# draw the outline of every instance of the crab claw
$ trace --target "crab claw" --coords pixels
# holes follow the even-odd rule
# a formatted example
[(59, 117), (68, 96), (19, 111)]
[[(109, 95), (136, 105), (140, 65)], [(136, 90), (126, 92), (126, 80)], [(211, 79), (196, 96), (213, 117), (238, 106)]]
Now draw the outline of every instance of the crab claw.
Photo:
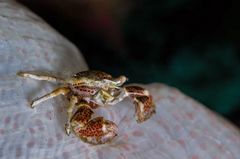
[(156, 113), (155, 106), (152, 101), (152, 97), (150, 96), (138, 96), (134, 98), (135, 110), (135, 117), (137, 122), (140, 123), (147, 120), (148, 119), (154, 114)]
[(85, 126), (81, 127), (77, 127), (73, 128), (73, 129), (75, 133), (79, 138), (85, 142), (92, 144), (103, 144), (111, 141), (117, 134), (118, 129), (116, 124), (111, 121), (107, 120), (106, 120), (102, 117), (98, 117), (89, 121)]
[(91, 117), (93, 114), (93, 112), (89, 106), (83, 105), (76, 111), (76, 112), (73, 116), (70, 122), (71, 122), (71, 127), (73, 131), (79, 138), (85, 142), (92, 144), (103, 144), (111, 141), (117, 134), (118, 129), (117, 125), (113, 122), (112, 121), (106, 120), (102, 117), (98, 117), (91, 119)]
[(152, 115), (156, 113), (156, 108), (153, 102), (152, 97), (149, 92), (145, 89), (141, 87), (137, 86), (126, 86), (125, 89), (125, 91), (127, 95), (128, 96), (134, 100), (135, 108), (135, 117), (137, 122), (140, 123), (145, 121), (151, 117)]
[(81, 106), (75, 113), (71, 119), (71, 121), (70, 122), (72, 127), (75, 128), (79, 128), (83, 127), (88, 123), (91, 118), (91, 117), (94, 112), (87, 106)]

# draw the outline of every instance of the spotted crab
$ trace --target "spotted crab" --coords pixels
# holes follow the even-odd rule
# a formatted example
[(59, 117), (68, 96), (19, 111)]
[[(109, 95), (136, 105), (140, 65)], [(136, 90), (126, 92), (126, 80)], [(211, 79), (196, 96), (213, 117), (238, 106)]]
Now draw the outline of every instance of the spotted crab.
[(69, 101), (67, 109), (67, 121), (65, 125), (65, 130), (67, 135), (73, 132), (83, 141), (92, 144), (103, 144), (111, 141), (117, 135), (118, 127), (114, 122), (107, 120), (102, 117), (97, 117), (92, 119), (93, 110), (100, 106), (113, 105), (121, 101), (126, 97), (130, 97), (133, 101), (135, 105), (135, 115), (137, 123), (140, 123), (150, 118), (155, 112), (155, 106), (152, 100), (152, 97), (147, 90), (139, 86), (131, 85), (123, 86), (127, 79), (125, 76), (121, 76), (114, 78), (110, 75), (104, 72), (98, 71), (84, 71), (76, 74), (71, 77), (66, 79), (53, 76), (49, 75), (42, 75), (34, 73), (28, 72), (18, 72), (17, 74), (18, 76), (40, 80), (56, 82), (63, 84), (51, 92), (36, 99), (31, 102), (31, 108), (33, 108), (38, 104), (49, 99), (57, 96), (62, 95), (66, 96)]

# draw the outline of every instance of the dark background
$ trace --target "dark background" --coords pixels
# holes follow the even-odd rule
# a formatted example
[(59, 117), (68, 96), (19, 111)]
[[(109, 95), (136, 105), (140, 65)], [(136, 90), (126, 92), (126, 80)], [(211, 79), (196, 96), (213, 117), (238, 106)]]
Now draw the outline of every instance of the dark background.
[(62, 34), (75, 43), (82, 52), (85, 57), (90, 69), (103, 70), (117, 76), (121, 74), (128, 76), (131, 82), (149, 83), (154, 82), (162, 82), (176, 87), (188, 95), (193, 97), (229, 119), (240, 127), (240, 57), (239, 50), (240, 24), (239, 20), (240, 14), (240, 2), (236, 0), (160, 0), (70, 0), (66, 1), (52, 0), (18, 0), (39, 15)]

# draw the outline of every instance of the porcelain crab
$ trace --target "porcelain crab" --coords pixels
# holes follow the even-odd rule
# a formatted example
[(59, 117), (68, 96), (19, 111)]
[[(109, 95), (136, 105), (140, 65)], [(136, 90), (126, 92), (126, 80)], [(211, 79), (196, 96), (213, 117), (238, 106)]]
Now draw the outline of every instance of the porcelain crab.
[(136, 121), (140, 123), (150, 118), (155, 112), (155, 106), (153, 102), (152, 97), (147, 90), (139, 86), (131, 85), (123, 86), (127, 79), (125, 76), (121, 76), (114, 78), (110, 75), (104, 72), (100, 71), (84, 71), (76, 74), (71, 77), (66, 79), (53, 76), (49, 75), (42, 75), (34, 73), (28, 72), (18, 72), (17, 74), (18, 76), (40, 80), (56, 82), (62, 84), (61, 86), (49, 93), (39, 98), (35, 99), (31, 102), (31, 107), (34, 108), (38, 104), (44, 101), (57, 96), (62, 95), (66, 96), (69, 101), (67, 109), (67, 121), (65, 125), (65, 130), (67, 135), (71, 135), (70, 134), (72, 130), (79, 138), (85, 142), (92, 144), (103, 144), (111, 141), (117, 135), (118, 127), (114, 122), (107, 120), (102, 117), (97, 117), (92, 119), (93, 110), (101, 106), (109, 105), (113, 105), (121, 101), (126, 97), (130, 97), (133, 101), (135, 105), (135, 113)]

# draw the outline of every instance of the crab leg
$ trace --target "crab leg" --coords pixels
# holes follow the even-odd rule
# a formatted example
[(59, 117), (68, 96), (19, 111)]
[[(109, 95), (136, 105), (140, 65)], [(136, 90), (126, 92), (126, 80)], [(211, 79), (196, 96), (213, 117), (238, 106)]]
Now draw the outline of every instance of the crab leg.
[(57, 77), (45, 75), (40, 75), (27, 72), (18, 72), (17, 75), (21, 77), (30, 78), (37, 80), (49, 81), (54, 82), (65, 83), (65, 80), (62, 79)]
[(77, 97), (75, 96), (71, 96), (69, 100), (69, 103), (67, 109), (67, 121), (65, 125), (65, 131), (68, 136), (69, 136), (71, 132), (71, 128), (70, 123), (73, 113), (74, 108), (76, 104), (78, 101)]
[(34, 108), (35, 106), (36, 105), (42, 102), (57, 96), (62, 95), (67, 95), (65, 94), (69, 93), (70, 89), (65, 87), (61, 87), (56, 89), (50, 93), (47, 94), (43, 96), (33, 100), (31, 103), (31, 107)]
[(115, 123), (111, 122), (113, 121), (106, 120), (102, 117), (98, 117), (91, 119), (93, 112), (90, 108), (89, 106), (83, 105), (85, 106), (81, 106), (73, 116), (71, 120), (71, 126), (74, 132), (79, 138), (85, 142), (92, 144), (103, 144), (107, 142), (110, 142), (116, 135), (117, 137), (117, 131), (118, 129)]

